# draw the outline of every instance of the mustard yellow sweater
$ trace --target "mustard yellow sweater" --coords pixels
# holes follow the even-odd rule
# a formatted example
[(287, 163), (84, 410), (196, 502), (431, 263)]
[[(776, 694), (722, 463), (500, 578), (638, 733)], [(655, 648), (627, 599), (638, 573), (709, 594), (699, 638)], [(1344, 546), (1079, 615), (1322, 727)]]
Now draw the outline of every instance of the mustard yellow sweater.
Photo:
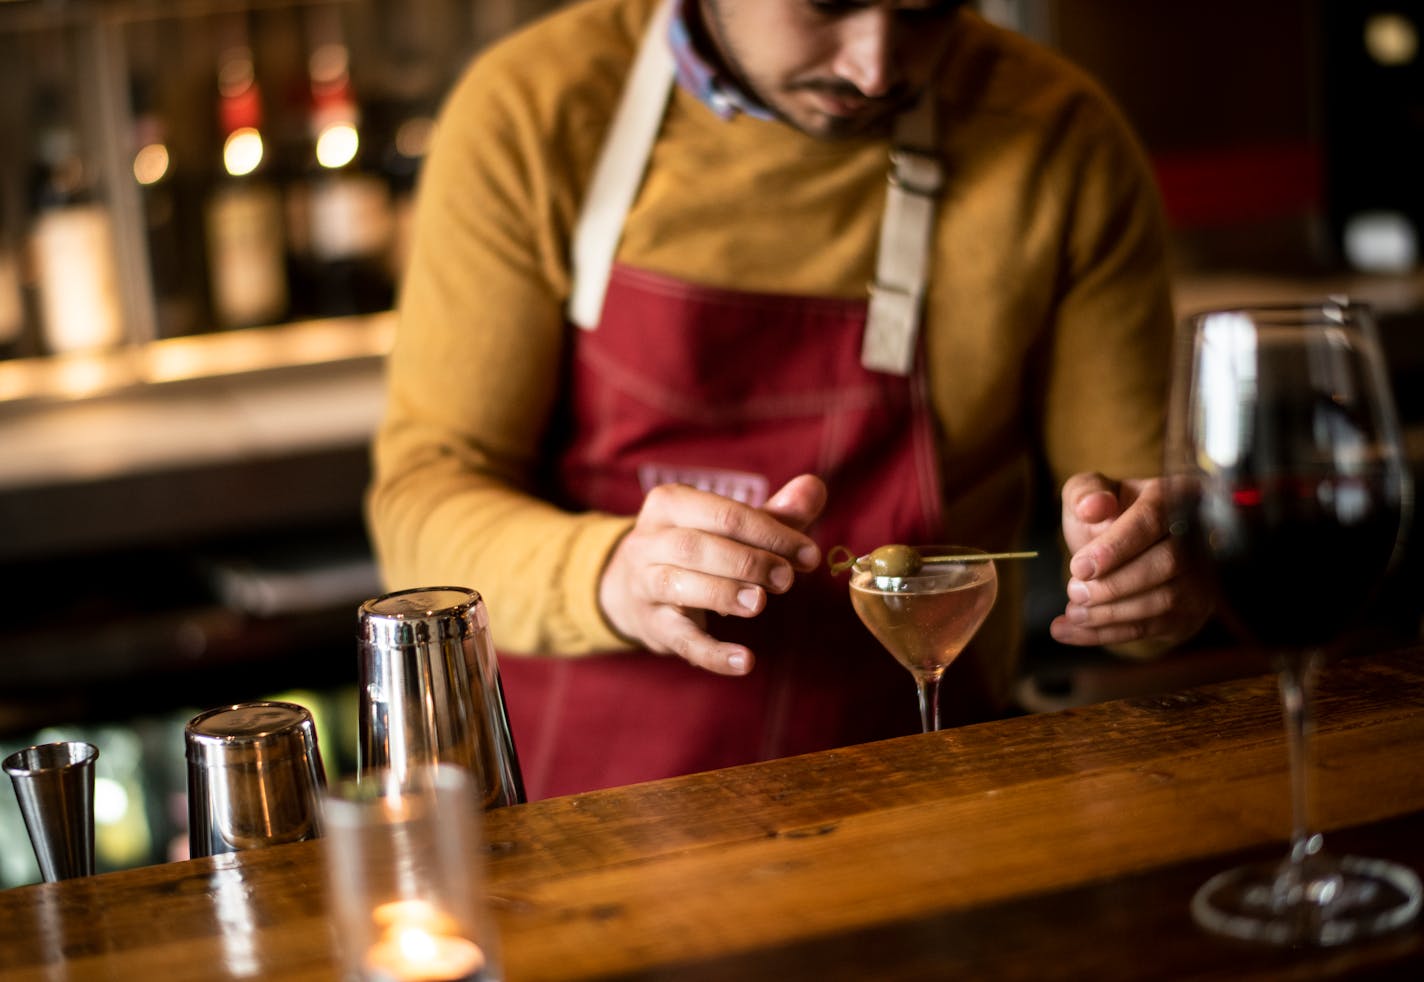
[[(389, 587), (454, 584), (478, 588), (489, 606), (495, 640), (502, 650), (577, 655), (620, 647), (596, 606), (598, 574), (629, 518), (559, 511), (539, 498), (536, 480), (560, 395), (560, 366), (570, 334), (562, 312), (570, 286), (569, 243), (580, 200), (654, 0), (587, 0), (530, 27), (480, 55), (450, 96), (422, 178), (412, 263), (401, 293), (397, 339), (388, 365), (389, 403), (375, 447), (369, 523)], [(1125, 477), (1158, 472), (1171, 319), (1161, 219), (1149, 171), (1122, 120), (1091, 82), (1050, 52), (962, 12), (938, 87), (947, 188), (939, 210), (923, 339), (943, 461), (946, 538), (990, 548), (1008, 547), (1025, 524), (1032, 455), (1042, 453), (1057, 480), (1083, 469)], [(888, 163), (884, 141), (819, 142), (776, 122), (718, 118), (690, 94), (677, 90), (620, 246), (619, 261), (703, 284), (762, 292), (862, 297), (872, 276)], [(983, 639), (998, 649), (1008, 681), (1020, 605), (1012, 571)]]

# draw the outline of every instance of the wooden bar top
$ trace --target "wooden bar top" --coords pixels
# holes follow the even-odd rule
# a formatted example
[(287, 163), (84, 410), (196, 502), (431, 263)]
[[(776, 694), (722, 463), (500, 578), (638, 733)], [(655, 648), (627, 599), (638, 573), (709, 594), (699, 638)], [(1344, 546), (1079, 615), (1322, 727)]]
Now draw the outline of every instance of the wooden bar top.
[[(1195, 928), (1187, 911), (1191, 894), (1208, 876), (1244, 859), (1282, 857), (1289, 823), (1284, 732), (1274, 678), (1263, 676), (1164, 695), (1038, 715), (498, 810), (486, 816), (490, 887), (507, 979), (861, 979), (1424, 978), (1424, 921), (1378, 939), (1340, 948), (1273, 949), (1215, 938)], [(59, 979), (188, 979), (334, 980), (336, 976), (325, 892), (325, 861), (318, 841), (0, 891), (0, 982)], [(1317, 701), (1316, 818), (1329, 850), (1389, 858), (1424, 871), (1424, 649), (1344, 659), (1325, 668)]]

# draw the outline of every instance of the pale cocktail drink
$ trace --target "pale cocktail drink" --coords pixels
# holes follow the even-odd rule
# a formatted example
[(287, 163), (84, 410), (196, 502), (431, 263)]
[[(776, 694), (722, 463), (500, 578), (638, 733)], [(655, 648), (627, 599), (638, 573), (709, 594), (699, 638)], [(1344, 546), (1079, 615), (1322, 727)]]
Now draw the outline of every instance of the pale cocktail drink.
[(850, 581), (852, 603), (859, 617), (879, 641), (913, 675), (920, 691), (922, 725), (927, 732), (938, 728), (937, 687), (943, 673), (973, 637), (994, 604), (997, 592), (997, 576), (993, 561), (977, 559), (973, 550), (934, 546), (919, 549), (924, 556), (953, 557), (947, 561), (928, 560), (911, 575), (878, 575), (875, 569), (856, 568)]
[(962, 651), (978, 629), (995, 601), (997, 580), (989, 563), (950, 567), (941, 575), (923, 578), (923, 589), (902, 593), (878, 587), (875, 580), (895, 582), (896, 578), (877, 577), (869, 573), (858, 573), (851, 581), (853, 604), (862, 621), (895, 658), (910, 671), (918, 675), (940, 675)]

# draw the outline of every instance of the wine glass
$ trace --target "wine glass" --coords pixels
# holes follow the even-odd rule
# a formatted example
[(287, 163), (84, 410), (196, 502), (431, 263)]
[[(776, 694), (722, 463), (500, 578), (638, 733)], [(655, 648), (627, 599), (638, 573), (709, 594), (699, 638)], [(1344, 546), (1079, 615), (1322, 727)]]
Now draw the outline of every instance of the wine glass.
[(1420, 881), (1413, 871), (1388, 861), (1327, 855), (1308, 815), (1313, 684), (1326, 652), (1362, 620), (1383, 577), (1400, 550), (1413, 496), (1379, 344), (1368, 307), (1344, 300), (1206, 311), (1186, 319), (1178, 336), (1168, 428), (1167, 473), (1172, 534), (1180, 538), (1191, 574), (1212, 587), (1222, 619), (1243, 642), (1270, 653), (1277, 668), (1287, 731), (1292, 829), (1289, 854), (1283, 861), (1244, 866), (1221, 873), (1203, 885), (1192, 900), (1192, 916), (1208, 930), (1242, 939), (1280, 944), (1336, 944), (1386, 931), (1409, 921), (1420, 908)]
[(945, 671), (973, 637), (991, 609), (997, 594), (997, 573), (994, 563), (982, 551), (961, 546), (931, 545), (914, 548), (914, 565), (908, 568), (857, 561), (850, 582), (852, 603), (859, 617), (881, 644), (912, 674), (917, 686), (923, 732), (939, 730), (939, 685)]

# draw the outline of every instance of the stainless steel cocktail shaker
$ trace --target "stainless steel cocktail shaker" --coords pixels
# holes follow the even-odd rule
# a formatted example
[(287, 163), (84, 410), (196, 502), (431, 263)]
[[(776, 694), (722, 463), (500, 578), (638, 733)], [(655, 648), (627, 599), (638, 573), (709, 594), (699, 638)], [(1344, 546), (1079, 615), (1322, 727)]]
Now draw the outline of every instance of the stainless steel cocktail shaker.
[(97, 748), (85, 742), (69, 741), (30, 747), (6, 757), (2, 766), (11, 779), (43, 878), (47, 882), (93, 874), (95, 870), (94, 833), (94, 766), (99, 754)]
[(358, 776), (384, 769), (398, 777), (417, 767), (443, 762), (464, 766), (478, 777), (485, 808), (521, 803), (524, 795), (518, 760), (510, 728), (485, 606), (478, 592), (461, 587), (436, 587), (397, 591), (363, 603), (358, 616), (360, 650)]
[(195, 857), (213, 855), (255, 847), (316, 838), (321, 834), (320, 795), (326, 783), (313, 719), (308, 709), (290, 702), (258, 701), (211, 709), (193, 718), (185, 728), (188, 771), (190, 853)]

